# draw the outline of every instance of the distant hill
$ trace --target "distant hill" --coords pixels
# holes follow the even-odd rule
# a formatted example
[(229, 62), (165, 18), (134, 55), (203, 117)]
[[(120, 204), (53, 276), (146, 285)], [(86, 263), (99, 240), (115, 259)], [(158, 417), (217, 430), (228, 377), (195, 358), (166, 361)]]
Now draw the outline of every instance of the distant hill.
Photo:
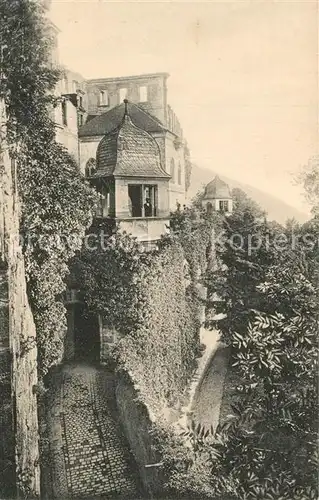
[(275, 220), (280, 223), (284, 223), (289, 218), (294, 218), (300, 222), (304, 222), (311, 217), (307, 214), (297, 209), (276, 197), (257, 188), (240, 182), (213, 171), (205, 169), (193, 164), (191, 179), (191, 184), (188, 193), (188, 199), (191, 200), (203, 186), (209, 182), (217, 175), (228, 184), (231, 189), (236, 188), (242, 189), (247, 195), (258, 203), (268, 214), (269, 220)]

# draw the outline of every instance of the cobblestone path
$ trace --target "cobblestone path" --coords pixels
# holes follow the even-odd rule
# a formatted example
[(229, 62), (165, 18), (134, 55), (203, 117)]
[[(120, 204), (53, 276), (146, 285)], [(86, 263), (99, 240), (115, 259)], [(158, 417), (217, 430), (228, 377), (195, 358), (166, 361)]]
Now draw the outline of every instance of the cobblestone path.
[(52, 486), (54, 497), (60, 500), (69, 498), (90, 500), (94, 499), (123, 498), (136, 499), (141, 497), (139, 490), (139, 483), (135, 463), (119, 426), (114, 396), (113, 376), (105, 370), (83, 365), (65, 366), (63, 371), (56, 376), (52, 407), (49, 420), (50, 430), (50, 442), (52, 465)]

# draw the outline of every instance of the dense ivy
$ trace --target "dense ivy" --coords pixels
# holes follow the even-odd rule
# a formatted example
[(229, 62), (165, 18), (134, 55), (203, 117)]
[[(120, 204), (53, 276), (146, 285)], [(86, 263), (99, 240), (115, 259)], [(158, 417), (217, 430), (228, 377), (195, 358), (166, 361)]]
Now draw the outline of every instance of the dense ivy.
[[(196, 425), (190, 429), (193, 455), (185, 454), (176, 459), (169, 452), (164, 459), (171, 470), (169, 485), (177, 493), (202, 494), (202, 498), (227, 498), (236, 500), (277, 499), (313, 500), (318, 497), (317, 471), (318, 463), (317, 440), (318, 418), (318, 294), (317, 285), (318, 269), (317, 246), (311, 248), (306, 244), (310, 235), (315, 242), (319, 234), (315, 219), (302, 228), (290, 221), (286, 228), (267, 222), (253, 202), (239, 192), (234, 214), (223, 222), (228, 241), (217, 252), (223, 266), (209, 272), (207, 278), (209, 290), (219, 291), (220, 309), (228, 316), (221, 323), (222, 338), (230, 345), (231, 359), (230, 375), (235, 383), (231, 400), (227, 402), (228, 416), (211, 435)], [(248, 235), (260, 237), (271, 236), (266, 247), (265, 242), (250, 252), (247, 245)], [(230, 238), (232, 234), (240, 234), (246, 237), (241, 248), (231, 245)], [(285, 245), (276, 246), (273, 239), (277, 236), (286, 236)], [(307, 239), (295, 244), (293, 237), (306, 235)], [(300, 234), (291, 234), (292, 229)], [(172, 446), (177, 446), (173, 439)]]
[(65, 288), (64, 280), (68, 271), (68, 260), (81, 245), (81, 239), (87, 226), (90, 222), (94, 196), (91, 189), (82, 179), (76, 164), (65, 149), (55, 141), (55, 125), (52, 118), (53, 105), (57, 105), (53, 92), (59, 77), (59, 72), (53, 68), (50, 59), (50, 39), (44, 11), (40, 3), (34, 0), (1, 0), (0, 5), (0, 36), (2, 49), (1, 68), (0, 97), (5, 101), (8, 120), (6, 124), (11, 156), (15, 160), (19, 193), (21, 201), (21, 229), (27, 274), (28, 293), (36, 324), (39, 359), (39, 375), (45, 375), (50, 367), (60, 361), (63, 353), (63, 338), (66, 328), (65, 310), (62, 295)]
[(115, 328), (122, 338), (117, 345), (115, 355), (118, 362), (118, 368), (127, 372), (140, 389), (144, 402), (154, 411), (161, 409), (164, 403), (169, 404), (176, 402), (182, 393), (193, 370), (199, 344), (198, 304), (196, 290), (192, 283), (185, 280), (184, 267), (184, 253), (180, 243), (171, 239), (163, 239), (158, 250), (150, 252), (142, 252), (140, 246), (128, 235), (117, 233), (107, 239), (105, 248), (100, 248), (94, 251), (84, 250), (74, 263), (73, 269), (81, 288), (84, 300), (89, 308), (101, 316), (110, 328)]
[(192, 169), (192, 164), (190, 156), (190, 151), (187, 142), (185, 142), (184, 147), (184, 153), (185, 173), (185, 189), (187, 192), (190, 186), (191, 177)]

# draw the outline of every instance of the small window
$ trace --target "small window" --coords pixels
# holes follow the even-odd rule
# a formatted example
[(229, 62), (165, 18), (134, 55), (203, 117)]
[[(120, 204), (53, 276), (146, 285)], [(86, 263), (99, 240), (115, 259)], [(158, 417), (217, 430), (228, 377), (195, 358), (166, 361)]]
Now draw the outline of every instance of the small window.
[(106, 90), (101, 90), (103, 91), (100, 91), (99, 101), (99, 105), (107, 106), (108, 104), (108, 94)]
[(78, 117), (78, 125), (80, 128), (83, 124), (84, 120), (84, 118), (82, 114), (79, 114)]
[(174, 158), (171, 158), (170, 164), (170, 168), (171, 182), (175, 183), (175, 163)]
[(182, 183), (182, 171), (181, 164), (179, 161), (178, 172), (178, 184), (181, 185)]
[(119, 95), (120, 103), (124, 101), (127, 97), (127, 88), (121, 88), (119, 91)]
[(81, 95), (79, 98), (79, 107), (83, 108), (83, 98)]
[(139, 102), (147, 102), (148, 98), (147, 88), (146, 86), (142, 86), (140, 87), (139, 88)]
[(229, 210), (229, 205), (228, 201), (224, 200), (220, 200), (219, 203), (219, 210), (222, 212), (228, 212)]
[(65, 126), (67, 126), (67, 104), (66, 100), (63, 100), (62, 103), (62, 124)]

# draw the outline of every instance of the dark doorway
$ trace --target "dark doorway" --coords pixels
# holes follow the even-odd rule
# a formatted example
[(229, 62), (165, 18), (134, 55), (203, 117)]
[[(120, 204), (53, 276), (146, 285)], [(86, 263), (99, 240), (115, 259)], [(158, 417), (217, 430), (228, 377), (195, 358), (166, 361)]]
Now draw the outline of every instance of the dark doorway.
[(75, 359), (93, 362), (98, 362), (100, 358), (100, 344), (99, 323), (97, 315), (92, 313), (82, 304), (78, 304), (75, 306), (74, 329), (74, 347)]

